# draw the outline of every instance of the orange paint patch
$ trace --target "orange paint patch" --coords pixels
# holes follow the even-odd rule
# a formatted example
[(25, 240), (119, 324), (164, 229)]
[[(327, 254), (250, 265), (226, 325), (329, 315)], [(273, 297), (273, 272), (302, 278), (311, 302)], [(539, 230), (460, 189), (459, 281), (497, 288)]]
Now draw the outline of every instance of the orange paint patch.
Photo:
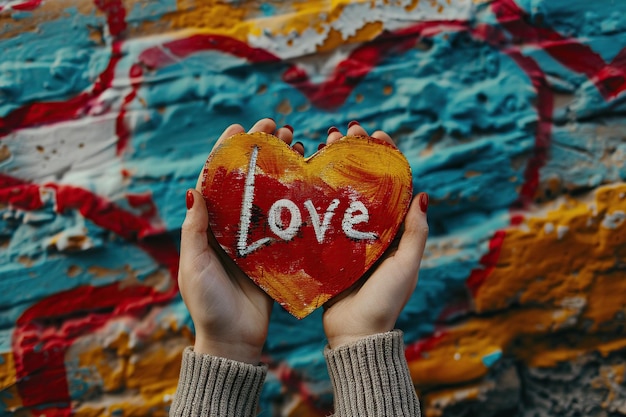
[(621, 263), (626, 251), (626, 185), (599, 187), (593, 199), (579, 201), (570, 199), (539, 217), (522, 219), (518, 226), (507, 229), (500, 256), (493, 270), (477, 290), (474, 302), (478, 315), (452, 328), (443, 328), (443, 336), (418, 355), (411, 355), (409, 363), (414, 382), (418, 387), (430, 389), (437, 386), (469, 383), (484, 376), (489, 370), (482, 360), (496, 349), (501, 349), (503, 356), (517, 357), (532, 367), (552, 367), (561, 362), (570, 361), (590, 352), (598, 352), (604, 356), (626, 348), (626, 339), (623, 332), (623, 318), (626, 313), (626, 283)]

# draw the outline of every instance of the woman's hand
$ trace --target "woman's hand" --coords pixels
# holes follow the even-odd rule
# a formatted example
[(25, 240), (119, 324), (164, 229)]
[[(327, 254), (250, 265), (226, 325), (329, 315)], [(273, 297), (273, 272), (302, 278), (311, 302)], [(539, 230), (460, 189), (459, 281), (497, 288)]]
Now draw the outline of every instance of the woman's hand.
[[(334, 348), (350, 343), (367, 336), (392, 330), (400, 313), (408, 301), (417, 283), (419, 269), (428, 233), (426, 214), (428, 203), (428, 195), (420, 192), (413, 200), (408, 211), (397, 247), (390, 247), (375, 266), (369, 278), (359, 280), (356, 284), (328, 302), (324, 307), (323, 324), (330, 348)], [(367, 132), (356, 122), (349, 124), (348, 136), (368, 136)], [(327, 144), (331, 144), (343, 136), (339, 130), (333, 127), (328, 130)], [(376, 131), (371, 136), (394, 145), (393, 141), (385, 132)]]
[[(259, 364), (263, 346), (266, 340), (272, 304), (272, 299), (253, 283), (219, 247), (209, 228), (208, 212), (202, 195), (198, 192), (201, 180), (201, 174), (195, 189), (187, 192), (187, 214), (182, 226), (180, 263), (178, 279), (181, 294), (194, 322), (196, 335), (194, 351), (253, 364)], [(248, 131), (272, 133), (290, 145), (293, 138), (293, 130), (289, 125), (276, 130), (276, 123), (271, 119), (261, 119)], [(224, 131), (215, 146), (232, 135), (244, 132), (244, 128), (239, 125), (232, 125)], [(296, 143), (293, 147), (302, 154), (304, 150), (302, 144)]]

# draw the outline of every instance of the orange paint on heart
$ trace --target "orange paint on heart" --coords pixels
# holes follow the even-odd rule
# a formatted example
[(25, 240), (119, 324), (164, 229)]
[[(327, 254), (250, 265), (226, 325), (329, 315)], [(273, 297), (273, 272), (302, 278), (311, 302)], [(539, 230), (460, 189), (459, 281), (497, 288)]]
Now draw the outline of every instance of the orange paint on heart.
[(265, 133), (237, 134), (226, 140), (212, 152), (205, 165), (202, 188), (209, 214), (211, 229), (221, 247), (254, 282), (293, 315), (301, 319), (356, 282), (384, 252), (394, 238), (407, 211), (412, 195), (412, 175), (406, 158), (392, 145), (373, 138), (345, 137), (305, 159), (278, 138)]

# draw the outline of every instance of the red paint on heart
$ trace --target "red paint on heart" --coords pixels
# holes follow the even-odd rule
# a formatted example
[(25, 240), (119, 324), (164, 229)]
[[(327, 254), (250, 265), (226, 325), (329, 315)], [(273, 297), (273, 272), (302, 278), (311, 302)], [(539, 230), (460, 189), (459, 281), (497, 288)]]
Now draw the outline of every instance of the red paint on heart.
[[(268, 134), (241, 134), (227, 140), (214, 151), (207, 161), (202, 188), (208, 209), (211, 229), (222, 248), (249, 277), (294, 316), (302, 318), (331, 298), (349, 287), (361, 277), (383, 253), (392, 241), (405, 215), (412, 196), (412, 178), (408, 162), (394, 146), (372, 139), (346, 138), (324, 148), (312, 157), (306, 160), (278, 139)], [(274, 210), (276, 216), (273, 220), (270, 214), (281, 200), (292, 209)], [(275, 230), (286, 231), (294, 218), (293, 228), (287, 239)], [(247, 186), (253, 189), (246, 204)], [(325, 216), (329, 220), (324, 228)]]

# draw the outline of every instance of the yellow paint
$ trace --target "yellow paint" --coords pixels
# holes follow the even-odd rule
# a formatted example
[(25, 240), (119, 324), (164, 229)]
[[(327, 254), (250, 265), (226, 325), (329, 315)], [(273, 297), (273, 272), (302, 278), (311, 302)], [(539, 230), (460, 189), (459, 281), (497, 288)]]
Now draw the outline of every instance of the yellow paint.
[[(260, 2), (247, 2), (243, 5), (231, 4), (216, 0), (202, 2), (195, 0), (178, 0), (178, 11), (166, 14), (157, 22), (143, 22), (139, 27), (130, 28), (131, 36), (161, 33), (165, 30), (175, 31), (189, 29), (200, 32), (230, 36), (246, 43), (252, 37), (257, 37), (265, 33), (275, 37), (287, 37), (294, 38), (293, 43), (298, 44), (297, 38), (311, 31), (326, 35), (321, 44), (317, 46), (317, 52), (327, 52), (347, 44), (356, 44), (373, 40), (385, 30), (384, 22), (354, 22), (359, 25), (353, 35), (345, 35), (339, 32), (333, 27), (333, 23), (340, 19), (351, 18), (346, 10), (347, 5), (361, 4), (363, 8), (368, 6), (372, 9), (379, 7), (369, 0), (331, 0), (276, 2), (272, 3), (277, 13), (270, 17), (261, 16)], [(436, 4), (439, 13), (452, 6), (449, 1), (444, 4)], [(415, 0), (404, 8), (410, 12), (419, 5), (419, 1)]]
[(179, 377), (182, 354), (187, 341), (179, 339), (171, 339), (164, 342), (154, 344), (139, 354), (133, 356), (129, 362), (126, 372), (126, 384), (127, 388), (139, 391), (146, 402), (154, 401), (155, 398), (162, 398), (163, 395), (169, 393), (173, 394)]
[(148, 339), (131, 345), (128, 334), (122, 333), (107, 342), (105, 347), (96, 338), (79, 355), (79, 367), (94, 370), (103, 383), (103, 395), (97, 397), (97, 401), (84, 401), (77, 405), (74, 411), (77, 417), (94, 417), (122, 415), (127, 416), (167, 416), (167, 409), (175, 392), (178, 380), (183, 349), (193, 342), (188, 331), (178, 331), (179, 335), (169, 330), (165, 331), (151, 331)]
[[(486, 315), (473, 318), (455, 327), (445, 329), (446, 333), (423, 358), (412, 360), (409, 364), (414, 382), (420, 387), (465, 383), (484, 376), (488, 370), (481, 359), (498, 347), (504, 355), (519, 358), (532, 367), (553, 367), (559, 362), (572, 360), (593, 350), (606, 355), (626, 348), (626, 339), (619, 330), (623, 322), (617, 313), (626, 314), (626, 284), (623, 267), (616, 268), (626, 257), (626, 221), (613, 229), (605, 227), (607, 215), (620, 211), (626, 212), (626, 184), (599, 188), (591, 201), (568, 199), (554, 209), (534, 218), (529, 218), (521, 227), (508, 229), (497, 266), (478, 291), (475, 300), (476, 311)], [(556, 332), (563, 329), (573, 330), (565, 335)]]
[(2, 397), (0, 400), (5, 408), (9, 410), (14, 410), (19, 409), (22, 405), (22, 401), (17, 389), (16, 381), (17, 382), (14, 358), (13, 354), (10, 352), (5, 352), (0, 355), (0, 390), (2, 393)]
[(103, 388), (104, 392), (113, 392), (123, 390), (125, 386), (124, 380), (128, 357), (130, 353), (128, 345), (128, 334), (124, 333), (120, 333), (117, 337), (110, 342), (107, 346), (102, 346), (98, 343), (93, 343), (90, 347), (79, 354), (79, 363), (81, 368), (93, 369), (99, 376), (102, 380)]
[[(7, 38), (11, 38), (27, 32), (35, 32), (39, 30), (39, 24), (43, 22), (59, 19), (66, 13), (66, 9), (71, 7), (79, 13), (87, 15), (94, 12), (95, 7), (92, 2), (69, 0), (57, 0), (53, 1), (43, 1), (39, 7), (29, 12), (30, 15), (28, 19), (13, 19), (12, 12), (6, 12), (0, 13), (0, 39)], [(96, 14), (100, 13), (96, 10)]]
[[(529, 219), (525, 225), (529, 230), (516, 229), (508, 231), (497, 267), (479, 291), (475, 301), (477, 311), (484, 312), (505, 308), (511, 300), (517, 298), (520, 304), (541, 303), (556, 307), (566, 298), (581, 297), (592, 303), (596, 300), (586, 295), (588, 291), (602, 291), (601, 288), (592, 288), (602, 271), (609, 271), (615, 266), (618, 252), (626, 240), (626, 223), (613, 230), (601, 226), (604, 216), (617, 210), (626, 211), (626, 201), (618, 196), (626, 191), (625, 185), (615, 187), (605, 187), (597, 191), (594, 208), (582, 201), (568, 200), (556, 210), (549, 212), (545, 218)], [(597, 306), (597, 310), (606, 310), (606, 306)], [(563, 231), (563, 236), (559, 237), (559, 230)], [(595, 311), (594, 316), (601, 312)]]
[(275, 300), (280, 300), (293, 315), (298, 318), (303, 318), (322, 305), (331, 298), (331, 294), (320, 292), (321, 283), (313, 279), (303, 271), (291, 271), (286, 274), (280, 271), (271, 270), (259, 265), (257, 269), (256, 275), (260, 276), (264, 275), (272, 278), (263, 281), (262, 286), (263, 290)]

